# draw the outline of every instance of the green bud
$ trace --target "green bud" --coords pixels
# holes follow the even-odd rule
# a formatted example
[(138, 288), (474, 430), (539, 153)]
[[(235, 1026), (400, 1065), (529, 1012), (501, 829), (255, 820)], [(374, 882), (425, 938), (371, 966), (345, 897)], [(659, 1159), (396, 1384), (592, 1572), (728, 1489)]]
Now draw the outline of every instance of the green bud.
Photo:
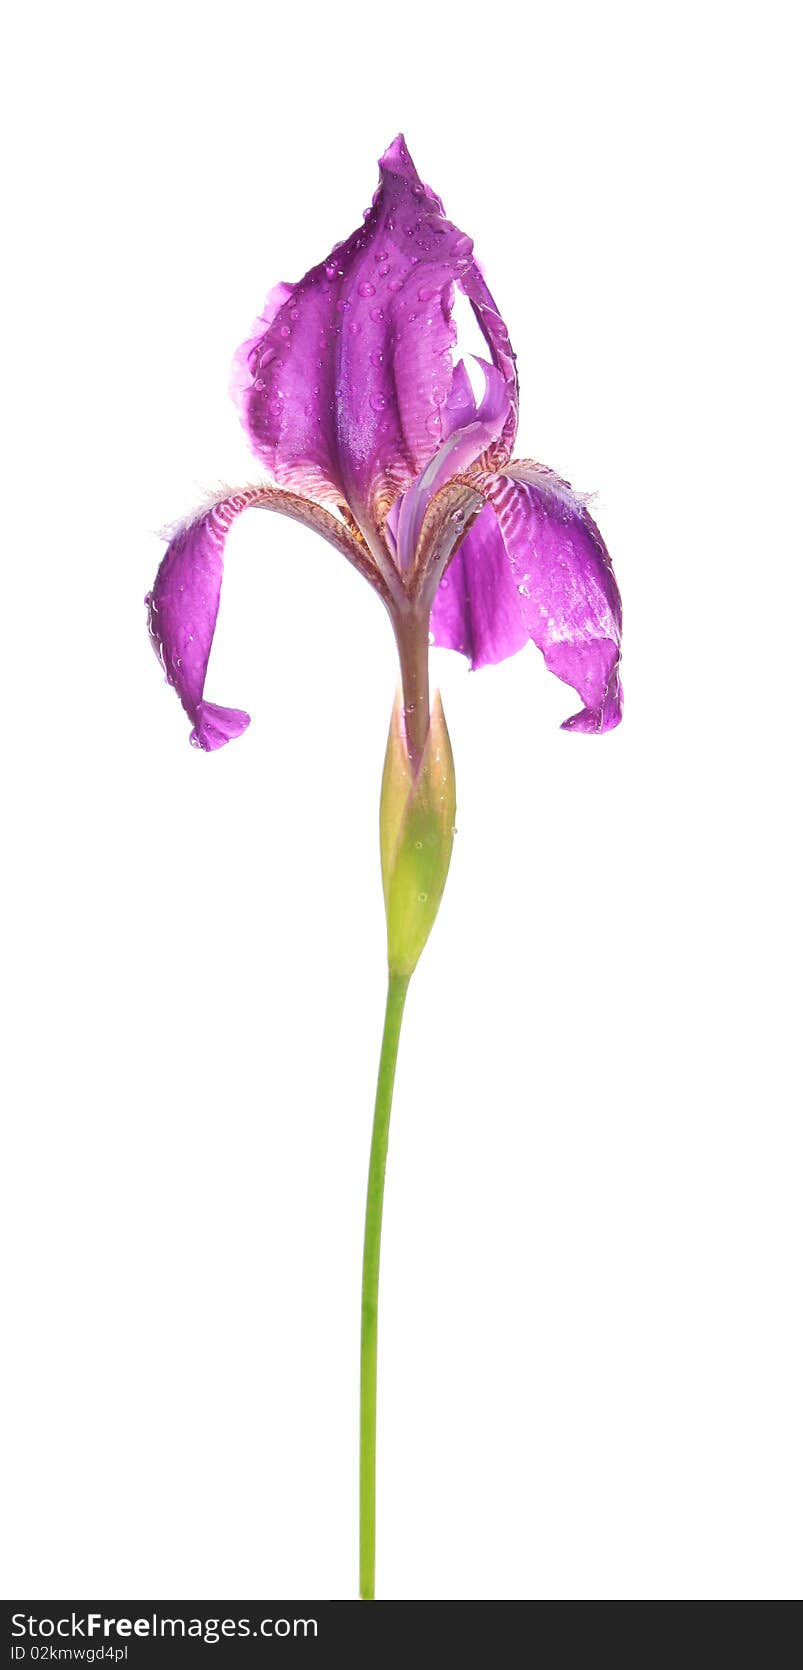
[(410, 759), (400, 694), (394, 707), (383, 774), (380, 811), (380, 848), (388, 934), (388, 961), (391, 974), (409, 977), (415, 968), (437, 914), (449, 867), (453, 843), (456, 802), (453, 756), (440, 698), (436, 692), (424, 751), (417, 771)]

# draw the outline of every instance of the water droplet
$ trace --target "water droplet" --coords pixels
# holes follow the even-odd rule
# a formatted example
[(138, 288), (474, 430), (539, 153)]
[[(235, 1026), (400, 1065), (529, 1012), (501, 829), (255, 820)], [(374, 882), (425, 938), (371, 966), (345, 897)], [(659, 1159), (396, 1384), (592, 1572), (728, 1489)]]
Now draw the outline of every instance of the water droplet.
[(441, 432), (441, 422), (438, 413), (431, 413), (427, 418), (425, 422), (425, 427), (430, 436), (439, 437)]
[(376, 367), (380, 367), (384, 362), (384, 354), (379, 350), (375, 350), (370, 356), (370, 363)]
[(418, 294), (419, 299), (423, 302), (426, 302), (433, 298), (437, 291), (432, 287), (424, 286), (419, 289)]
[(389, 291), (396, 293), (402, 288), (402, 281), (398, 279), (390, 279), (387, 287)]
[(254, 386), (255, 390), (259, 392), (263, 391), (265, 387), (265, 383), (263, 379), (257, 377), (254, 381)]
[(335, 263), (331, 261), (326, 263), (325, 270), (326, 278), (331, 282), (334, 278), (336, 274), (337, 268)]
[(280, 333), (282, 337), (287, 338), (291, 335), (291, 327), (288, 325), (283, 325), (280, 329)]
[(367, 298), (375, 294), (375, 287), (371, 282), (366, 280), (360, 283), (358, 287), (358, 293), (362, 296)]
[(370, 318), (376, 323), (381, 322), (384, 318), (384, 311), (380, 308), (373, 308), (370, 312)]
[(428, 898), (428, 894), (425, 892), (420, 892), (418, 895), (418, 899), (421, 904), (425, 903)]
[(376, 411), (381, 411), (386, 407), (387, 403), (386, 396), (380, 392), (376, 392), (370, 396), (370, 406)]
[(276, 398), (270, 402), (269, 408), (272, 415), (277, 416), (281, 415), (282, 409), (282, 402), (281, 398)]
[(416, 850), (423, 850), (423, 843), (421, 840), (417, 840), (414, 844)]

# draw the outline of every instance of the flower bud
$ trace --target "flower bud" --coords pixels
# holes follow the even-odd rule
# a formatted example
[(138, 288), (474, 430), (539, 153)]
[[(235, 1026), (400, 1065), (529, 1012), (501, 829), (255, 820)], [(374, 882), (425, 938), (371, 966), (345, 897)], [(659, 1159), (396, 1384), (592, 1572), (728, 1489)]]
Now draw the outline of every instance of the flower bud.
[(409, 977), (414, 970), (434, 922), (444, 888), (453, 846), (456, 801), (453, 757), (439, 693), (435, 695), (425, 747), (417, 770), (409, 755), (401, 696), (397, 695), (392, 718), (383, 775), (380, 811), (380, 848), (388, 934), (388, 961), (391, 974)]

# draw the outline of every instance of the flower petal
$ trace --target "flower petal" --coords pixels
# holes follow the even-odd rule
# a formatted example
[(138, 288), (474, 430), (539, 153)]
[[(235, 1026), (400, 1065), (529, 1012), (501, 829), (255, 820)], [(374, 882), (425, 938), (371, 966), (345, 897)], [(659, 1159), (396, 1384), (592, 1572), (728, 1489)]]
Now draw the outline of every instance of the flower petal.
[(523, 646), (528, 636), (540, 647), (549, 670), (575, 688), (584, 703), (583, 711), (564, 721), (564, 729), (598, 733), (615, 727), (622, 717), (622, 696), (619, 674), (621, 631), (621, 602), (608, 551), (583, 499), (553, 472), (531, 461), (518, 461), (499, 475), (475, 474), (470, 479), (489, 501), (457, 550), (434, 600), (431, 621), (435, 644), (457, 648), (470, 657), (473, 668), (505, 658)]
[(417, 176), (402, 136), (397, 137), (380, 162), (380, 185), (364, 224), (294, 286), (279, 287), (235, 361), (235, 392), (251, 443), (274, 479), (330, 504), (347, 504), (364, 535), (371, 544), (398, 494), (420, 475), (449, 432), (443, 411), (452, 387), (453, 287), (457, 283), (470, 298), (508, 392), (503, 430), (510, 432), (516, 375), (506, 333), (473, 259), (471, 240), (445, 218), (440, 200)]
[(429, 501), (423, 520), (415, 556), (415, 568), (407, 591), (414, 604), (429, 614), (433, 597), (441, 582), (441, 578), (453, 557), (453, 553), (484, 508), (484, 497), (469, 477), (448, 480)]
[(204, 699), (204, 686), (219, 607), (225, 542), (232, 523), (248, 507), (266, 507), (306, 523), (344, 553), (385, 598), (385, 589), (360, 541), (324, 508), (299, 497), (265, 486), (245, 488), (217, 499), (178, 529), (170, 542), (146, 602), (149, 613), (149, 629), (156, 652), (193, 725), (190, 741), (204, 751), (214, 751), (243, 732), (251, 720), (242, 710), (218, 706)]
[[(450, 398), (446, 408), (449, 434), (414, 484), (404, 493), (398, 504), (398, 518), (394, 528), (399, 569), (404, 572), (410, 567), (415, 556), (426, 509), (430, 500), (448, 480), (467, 471), (493, 444), (501, 435), (509, 410), (504, 377), (491, 365), (478, 360), (485, 379), (485, 391), (478, 407), (475, 402), (462, 360), (456, 370), (453, 388), (455, 399)], [(465, 400), (465, 386), (468, 382), (469, 405)]]
[(518, 379), (516, 369), (516, 357), (511, 345), (508, 331), (497, 306), (485, 282), (478, 264), (474, 262), (462, 282), (461, 287), (471, 303), (477, 321), (490, 350), (492, 363), (504, 378), (508, 409), (498, 448), (488, 456), (487, 465), (488, 469), (499, 469), (511, 456), (516, 437), (518, 418)]
[(518, 593), (523, 625), (543, 653), (547, 668), (574, 688), (585, 705), (582, 711), (566, 720), (562, 728), (586, 732), (603, 732), (619, 724), (623, 710), (619, 672), (622, 615), (621, 601), (609, 554), (583, 498), (551, 470), (530, 461), (518, 461), (496, 478), (484, 478), (497, 515)]
[(521, 616), (520, 602), (511, 573), (510, 564), (494, 510), (487, 503), (465, 536), (442, 579), (434, 597), (430, 623), (434, 645), (458, 650), (468, 657), (473, 669), (498, 662), (516, 653), (529, 641)]

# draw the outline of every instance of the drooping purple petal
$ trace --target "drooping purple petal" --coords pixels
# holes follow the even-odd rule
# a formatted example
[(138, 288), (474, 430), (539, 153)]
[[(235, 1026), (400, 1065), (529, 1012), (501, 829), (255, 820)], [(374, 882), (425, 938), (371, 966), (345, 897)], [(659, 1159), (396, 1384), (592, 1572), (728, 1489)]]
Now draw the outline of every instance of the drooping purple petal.
[(548, 669), (578, 692), (585, 707), (564, 723), (563, 729), (601, 733), (620, 723), (622, 702), (619, 668), (621, 633), (621, 601), (606, 546), (582, 498), (550, 470), (531, 462), (517, 462), (497, 476), (481, 475), (473, 478), (489, 500), (455, 555), (433, 603), (432, 626), (435, 643), (463, 650), (475, 667), (507, 657), (531, 638), (541, 649)]
[(504, 660), (525, 646), (528, 640), (510, 564), (494, 510), (486, 504), (460, 545), (435, 593), (430, 622), (434, 645), (458, 650), (468, 657), (473, 669)]
[(307, 524), (343, 552), (384, 596), (384, 588), (363, 545), (322, 506), (270, 487), (248, 487), (220, 498), (178, 529), (170, 542), (146, 601), (150, 634), (168, 683), (174, 687), (193, 726), (190, 742), (205, 751), (214, 751), (243, 732), (251, 720), (244, 711), (211, 703), (204, 697), (205, 680), (219, 608), (225, 542), (234, 520), (249, 507), (269, 508)]
[(473, 259), (471, 240), (446, 219), (439, 198), (420, 180), (400, 135), (380, 161), (380, 185), (363, 225), (297, 284), (272, 291), (269, 306), (235, 361), (235, 391), (252, 445), (274, 479), (327, 503), (348, 505), (364, 536), (372, 543), (396, 497), (420, 475), (449, 433), (444, 409), (452, 387), (453, 287), (457, 283), (469, 297), (487, 338), (492, 361), (503, 377), (507, 407), (500, 431), (508, 436), (515, 427), (515, 372), (506, 333)]
[(606, 545), (582, 498), (552, 471), (524, 460), (511, 466), (505, 474), (490, 479), (489, 493), (498, 518), (519, 597), (524, 627), (543, 653), (547, 668), (576, 689), (584, 704), (583, 710), (565, 721), (563, 729), (600, 733), (616, 726), (621, 719), (622, 695), (619, 674), (622, 614), (620, 597)]

